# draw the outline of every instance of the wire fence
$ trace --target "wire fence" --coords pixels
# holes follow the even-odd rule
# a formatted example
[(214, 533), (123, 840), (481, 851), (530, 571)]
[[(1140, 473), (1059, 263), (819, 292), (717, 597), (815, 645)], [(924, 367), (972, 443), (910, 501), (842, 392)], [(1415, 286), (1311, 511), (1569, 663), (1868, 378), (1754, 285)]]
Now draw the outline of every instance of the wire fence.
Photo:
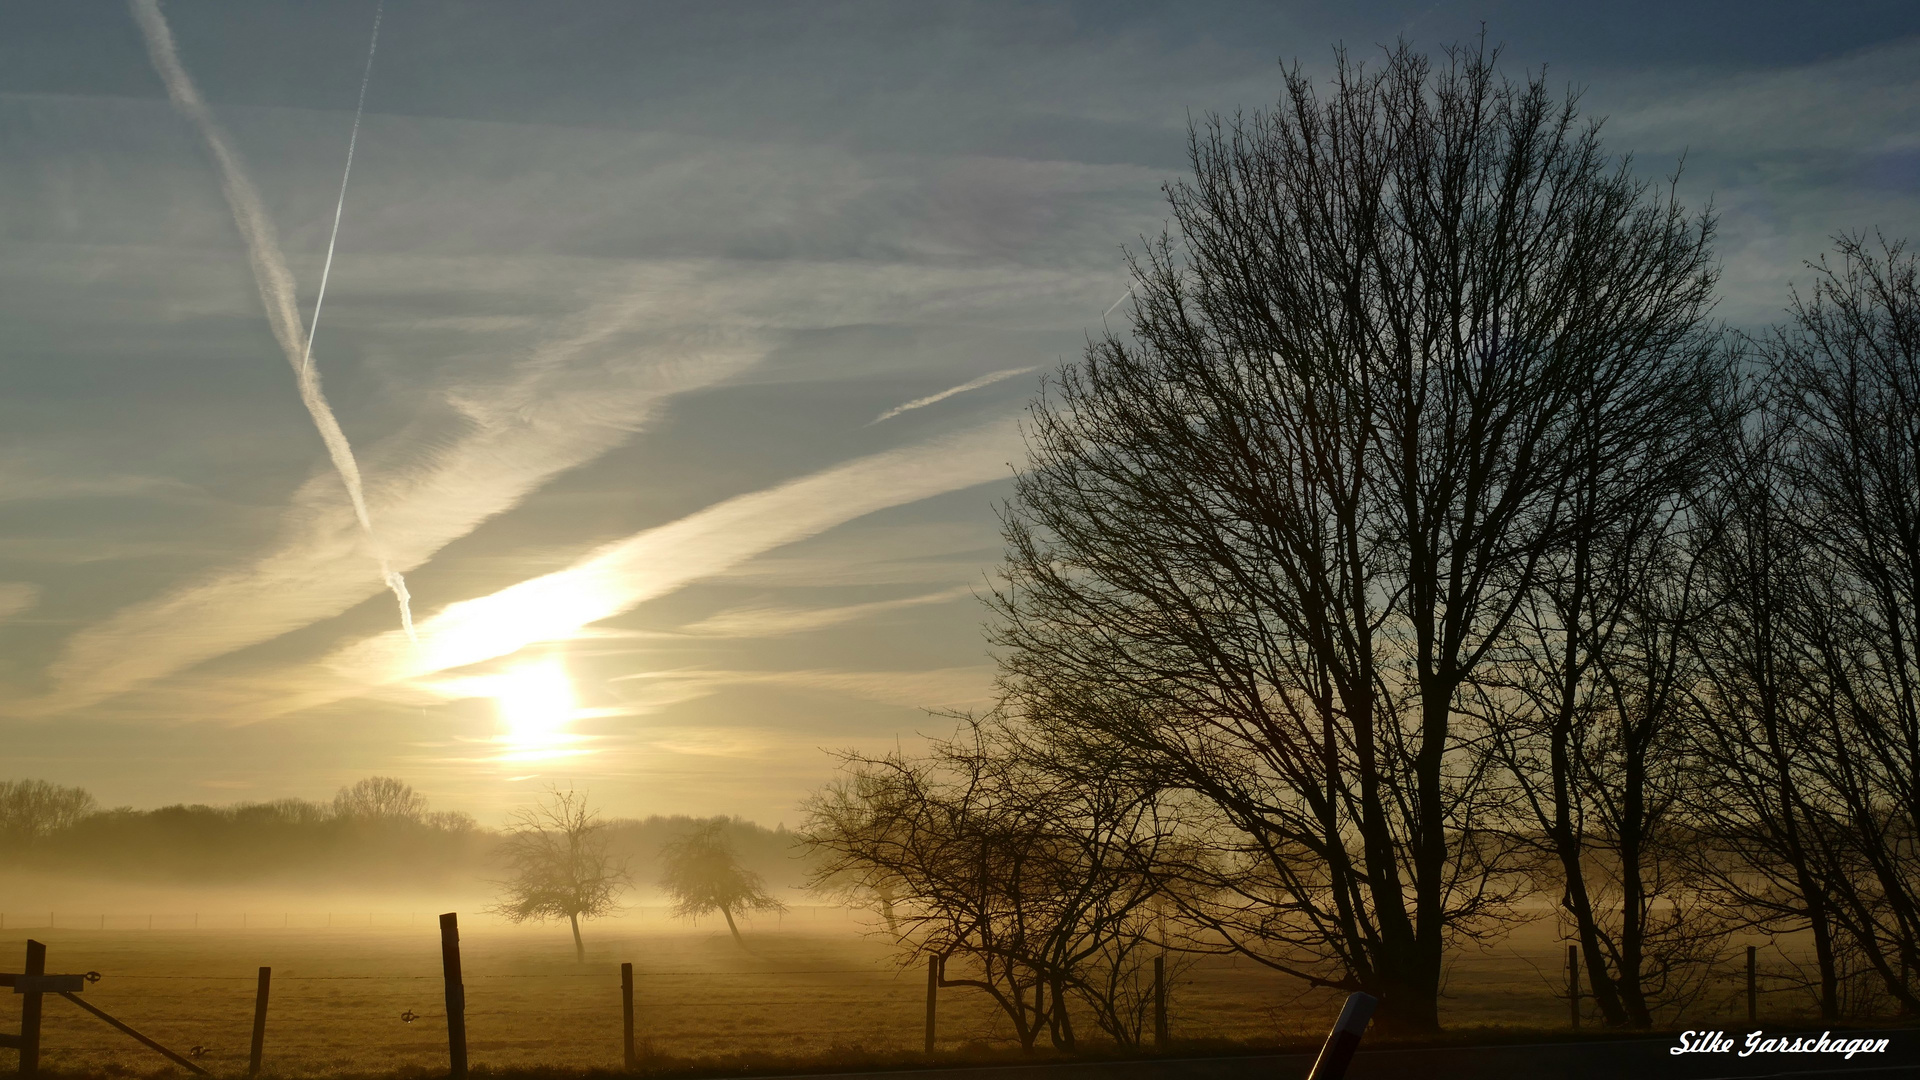
[[(790, 917), (779, 927), (765, 919), (738, 943), (723, 932), (649, 930), (647, 918), (589, 926), (587, 960), (577, 963), (567, 930), (510, 929), (462, 914), (466, 1019), (474, 1061), (500, 1067), (618, 1068), (622, 1059), (621, 962), (632, 963), (635, 1036), (642, 1056), (657, 1063), (704, 1059), (810, 1062), (870, 1060), (919, 1052), (924, 1035), (925, 971), (898, 965), (885, 941), (848, 932), (848, 922)], [(36, 927), (9, 912), (0, 940), (0, 969), (11, 969), (26, 936), (49, 943), (49, 971), (98, 970), (105, 977), (83, 994), (89, 1002), (214, 1069), (236, 1071), (246, 1060), (259, 965), (273, 967), (265, 1058), (280, 1075), (444, 1067), (447, 1050), (439, 935), (428, 913), (360, 912), (358, 924), (301, 923), (288, 911), (284, 928), (255, 926), (254, 913), (201, 913), (199, 931), (284, 929), (301, 933), (150, 933), (136, 914), (68, 918), (56, 910)], [(1177, 965), (1167, 1006), (1173, 1040), (1266, 1044), (1319, 1038), (1337, 1007), (1339, 992), (1303, 990), (1299, 982), (1243, 958), (1207, 957)], [(1564, 943), (1543, 940), (1454, 956), (1448, 962), (1445, 1022), (1564, 1030), (1571, 1022)], [(46, 1064), (79, 1071), (138, 1066), (146, 1051), (73, 1008), (49, 1007)], [(945, 1052), (1016, 1047), (1010, 1022), (982, 992), (950, 987), (937, 991), (936, 1048)], [(1780, 1022), (1805, 1017), (1811, 1005), (1799, 955), (1784, 947), (1770, 954), (1755, 983), (1760, 1017)], [(1695, 1024), (1745, 1018), (1745, 969), (1732, 949), (1728, 965), (1711, 971), (1673, 1022)], [(1084, 1011), (1075, 1020), (1082, 1041), (1100, 1041)], [(1580, 1023), (1599, 1026), (1591, 999), (1581, 1001)], [(154, 912), (155, 930), (193, 930), (192, 916), (170, 927)]]

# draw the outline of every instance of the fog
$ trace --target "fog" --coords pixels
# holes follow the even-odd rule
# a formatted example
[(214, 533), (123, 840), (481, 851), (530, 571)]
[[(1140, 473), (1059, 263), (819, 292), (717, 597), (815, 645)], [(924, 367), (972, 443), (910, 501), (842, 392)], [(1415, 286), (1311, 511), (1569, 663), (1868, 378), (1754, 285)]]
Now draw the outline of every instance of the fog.
[[(506, 832), (483, 826), (465, 814), (433, 811), (399, 781), (371, 777), (327, 804), (295, 800), (95, 810), (83, 792), (11, 781), (0, 794), (13, 796), (0, 811), (0, 907), (7, 928), (45, 924), (49, 911), (71, 915), (75, 925), (127, 926), (151, 916), (156, 927), (192, 925), (197, 914), (211, 926), (250, 916), (253, 925), (325, 925), (331, 913), (384, 926), (417, 912), (463, 911), (478, 916), (495, 902), (508, 871), (502, 860)], [(663, 846), (713, 819), (660, 815), (594, 822), (611, 865), (624, 868), (631, 884), (618, 897), (620, 908), (662, 906), (659, 859)], [(807, 869), (792, 833), (732, 818), (721, 829), (741, 869), (758, 876), (775, 895), (795, 904), (813, 902), (802, 888)]]

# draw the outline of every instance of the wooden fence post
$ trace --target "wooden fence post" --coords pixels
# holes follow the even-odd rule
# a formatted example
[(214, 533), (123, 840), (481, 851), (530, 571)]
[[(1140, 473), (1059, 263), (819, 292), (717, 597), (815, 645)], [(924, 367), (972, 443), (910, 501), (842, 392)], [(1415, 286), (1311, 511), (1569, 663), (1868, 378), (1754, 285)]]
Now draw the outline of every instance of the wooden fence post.
[(1750, 944), (1746, 950), (1746, 961), (1747, 1020), (1750, 1025), (1757, 1025), (1757, 948)]
[(633, 999), (633, 969), (631, 963), (622, 963), (621, 968), (621, 980), (623, 1023), (624, 1053), (625, 1069), (630, 1072), (636, 1071), (638, 1065), (635, 1044), (635, 1033)]
[(270, 987), (271, 967), (263, 966), (258, 969), (258, 977), (255, 1008), (251, 1039), (248, 1077), (256, 1076), (261, 1070)]
[(457, 913), (443, 913), (440, 918), (445, 988), (445, 1001), (449, 1046), (451, 1080), (466, 1080), (468, 1070), (466, 1029), (464, 1013), (464, 995), (457, 923)]
[(1154, 1046), (1163, 1049), (1168, 1041), (1168, 1023), (1166, 1005), (1165, 965), (1163, 956), (1155, 956), (1153, 965)]
[(1580, 1026), (1580, 1006), (1579, 953), (1577, 945), (1568, 945), (1567, 969), (1570, 1016), (1570, 1026), (1576, 1029)]
[(925, 1034), (924, 1045), (926, 1053), (932, 1054), (935, 1048), (936, 1034), (936, 999), (940, 970), (940, 959), (936, 957), (929, 957), (925, 1009)]
[[(40, 1051), (43, 994), (35, 989), (22, 994), (18, 1071), (21, 1078), (27, 1080), (37, 1075)], [(30, 976), (44, 975), (46, 971), (46, 945), (30, 938), (26, 943), (24, 974)]]

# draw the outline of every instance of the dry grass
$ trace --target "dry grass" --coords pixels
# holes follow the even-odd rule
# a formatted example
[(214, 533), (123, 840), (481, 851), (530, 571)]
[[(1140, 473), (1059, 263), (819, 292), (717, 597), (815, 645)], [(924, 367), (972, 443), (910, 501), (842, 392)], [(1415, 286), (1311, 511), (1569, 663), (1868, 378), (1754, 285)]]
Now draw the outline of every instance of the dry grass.
[[(462, 931), (471, 1061), (491, 1069), (616, 1069), (621, 1059), (619, 963), (635, 964), (637, 1029), (651, 1072), (921, 1063), (924, 971), (896, 968), (889, 950), (841, 912), (803, 910), (751, 926), (745, 951), (717, 927), (688, 928), (652, 910), (589, 925), (587, 963), (576, 965), (565, 927), (513, 928), (465, 917)], [(376, 918), (375, 926), (252, 928), (156, 929), (19, 929), (14, 918), (0, 935), (0, 969), (15, 970), (27, 936), (47, 942), (51, 971), (99, 970), (105, 976), (84, 998), (176, 1050), (206, 1047), (201, 1063), (219, 1076), (245, 1071), (257, 966), (274, 968), (266, 1057), (269, 1074), (292, 1077), (444, 1071), (446, 1050), (438, 933), (430, 916)], [(1297, 984), (1246, 962), (1210, 957), (1187, 970), (1172, 994), (1170, 1027), (1186, 1049), (1314, 1044), (1337, 1010), (1336, 993), (1301, 993)], [(1445, 1022), (1457, 1028), (1549, 1030), (1565, 1027), (1563, 956), (1549, 925), (1534, 924), (1493, 950), (1458, 956), (1450, 974)], [(65, 1001), (47, 1000), (44, 1063), (55, 1071), (92, 1074), (147, 1074), (166, 1062)], [(988, 1060), (1015, 1055), (1008, 1026), (979, 994), (949, 988), (939, 1003), (942, 1057)], [(1700, 1005), (1703, 1015), (1731, 1016), (1734, 1000), (1723, 994)], [(1783, 998), (1776, 1013), (1798, 1011)]]

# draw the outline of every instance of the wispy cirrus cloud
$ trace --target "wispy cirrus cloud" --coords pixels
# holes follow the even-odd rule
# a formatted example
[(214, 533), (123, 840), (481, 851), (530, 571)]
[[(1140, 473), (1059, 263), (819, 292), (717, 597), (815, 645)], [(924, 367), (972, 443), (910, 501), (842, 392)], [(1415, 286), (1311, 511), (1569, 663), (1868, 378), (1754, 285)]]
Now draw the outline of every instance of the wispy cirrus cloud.
[(0, 620), (8, 619), (32, 609), (39, 599), (42, 590), (35, 584), (24, 582), (0, 582)]
[[(511, 509), (557, 474), (597, 457), (628, 439), (673, 395), (721, 381), (748, 367), (764, 354), (764, 346), (746, 336), (699, 335), (674, 339), (636, 334), (634, 324), (655, 307), (655, 300), (629, 295), (593, 310), (575, 328), (537, 348), (509, 377), (493, 385), (464, 387), (448, 402), (464, 418), (465, 430), (452, 439), (426, 448), (389, 448), (385, 456), (406, 460), (370, 491), (394, 565), (409, 571), (487, 520)], [(381, 591), (384, 583), (367, 571), (363, 535), (331, 476), (316, 476), (303, 485), (284, 517), (280, 541), (246, 566), (180, 587), (128, 608), (75, 634), (48, 671), (53, 688), (30, 711), (57, 712), (98, 702), (158, 678), (339, 614)]]
[(637, 688), (623, 704), (589, 711), (599, 717), (650, 715), (664, 708), (736, 687), (762, 686), (835, 695), (912, 709), (957, 708), (989, 704), (997, 669), (989, 665), (967, 665), (954, 667), (918, 670), (851, 670), (820, 668), (785, 670), (679, 669), (616, 677), (612, 682)]
[(734, 638), (762, 638), (809, 632), (911, 608), (940, 604), (973, 596), (973, 586), (960, 587), (889, 600), (821, 608), (805, 608), (770, 605), (732, 608), (681, 628), (676, 633), (695, 636)]
[(263, 707), (277, 714), (317, 706), (369, 690), (503, 657), (535, 644), (571, 640), (588, 627), (779, 546), (809, 537), (873, 512), (1004, 478), (1022, 446), (1017, 423), (1010, 417), (917, 444), (862, 457), (772, 487), (731, 498), (673, 522), (607, 544), (568, 567), (477, 598), (451, 604), (417, 624), (418, 649), (396, 630), (337, 649), (321, 664), (331, 684), (281, 697)]
[(0, 459), (0, 503), (32, 501), (133, 498), (172, 499), (205, 499), (208, 493), (194, 486), (173, 478), (133, 474), (77, 475), (59, 468), (49, 458), (30, 460), (18, 454)]

